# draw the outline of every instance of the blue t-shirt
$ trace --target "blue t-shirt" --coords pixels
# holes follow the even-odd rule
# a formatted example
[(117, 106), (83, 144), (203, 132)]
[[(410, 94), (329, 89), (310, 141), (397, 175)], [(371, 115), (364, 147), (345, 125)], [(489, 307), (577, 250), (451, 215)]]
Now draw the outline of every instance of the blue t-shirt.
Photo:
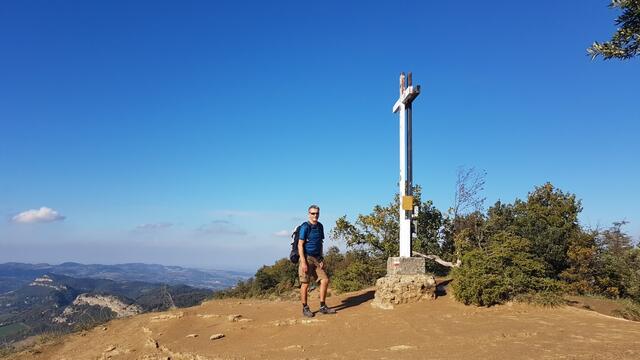
[(316, 257), (322, 257), (323, 253), (323, 245), (324, 233), (322, 224), (319, 222), (314, 225), (306, 222), (301, 225), (299, 239), (301, 240), (305, 240), (304, 246), (304, 250), (306, 255), (310, 255)]

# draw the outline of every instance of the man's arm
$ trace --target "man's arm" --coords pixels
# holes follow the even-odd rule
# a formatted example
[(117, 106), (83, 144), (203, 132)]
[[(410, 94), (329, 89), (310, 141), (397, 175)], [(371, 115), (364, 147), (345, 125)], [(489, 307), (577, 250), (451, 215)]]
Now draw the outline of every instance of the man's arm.
[[(318, 225), (319, 223), (321, 234), (321, 236), (322, 244), (324, 239), (325, 239), (324, 230), (322, 223), (319, 222)], [(324, 267), (324, 256), (323, 258), (324, 253), (322, 249), (322, 254), (321, 260), (319, 264), (320, 269), (323, 269)]]
[(298, 242), (298, 247), (299, 261), (300, 261), (303, 272), (306, 273), (308, 269), (307, 265), (306, 258), (304, 251), (304, 246), (305, 240), (300, 239)]

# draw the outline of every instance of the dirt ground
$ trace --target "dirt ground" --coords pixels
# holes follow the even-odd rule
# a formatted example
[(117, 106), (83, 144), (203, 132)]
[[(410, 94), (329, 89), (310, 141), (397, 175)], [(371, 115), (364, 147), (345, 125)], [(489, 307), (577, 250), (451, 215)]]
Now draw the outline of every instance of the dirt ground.
[[(521, 304), (514, 304), (484, 308), (461, 305), (447, 295), (434, 300), (397, 307), (393, 310), (380, 310), (370, 306), (374, 291), (370, 290), (330, 297), (327, 302), (339, 312), (335, 315), (318, 315), (311, 319), (302, 318), (300, 305), (297, 301), (213, 300), (192, 308), (140, 315), (114, 321), (86, 332), (65, 336), (54, 344), (42, 345), (9, 357), (13, 359), (239, 359), (573, 359), (640, 359), (640, 323), (620, 319), (576, 307), (543, 308)], [(317, 300), (310, 303), (312, 310), (319, 307)], [(225, 337), (213, 339), (219, 333)]]

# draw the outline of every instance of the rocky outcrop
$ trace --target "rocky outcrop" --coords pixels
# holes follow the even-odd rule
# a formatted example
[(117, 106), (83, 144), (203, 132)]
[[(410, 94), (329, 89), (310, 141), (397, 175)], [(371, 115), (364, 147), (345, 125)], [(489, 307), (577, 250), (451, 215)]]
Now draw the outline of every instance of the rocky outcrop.
[(139, 314), (143, 312), (143, 310), (140, 306), (133, 304), (130, 305), (123, 302), (115, 296), (102, 295), (79, 294), (71, 305), (67, 306), (59, 316), (52, 318), (52, 322), (62, 324), (66, 323), (73, 324), (70, 320), (74, 314), (81, 310), (81, 306), (85, 305), (92, 306), (97, 306), (107, 308), (113, 312), (117, 318), (125, 317)]
[(81, 294), (74, 300), (73, 305), (85, 305), (105, 307), (108, 308), (115, 313), (117, 318), (130, 316), (142, 313), (143, 309), (139, 306), (134, 304), (126, 304), (114, 296)]
[(54, 283), (53, 279), (51, 279), (48, 275), (44, 275), (40, 277), (37, 277), (34, 281), (29, 284), (29, 286), (36, 286), (50, 288), (58, 291), (62, 291), (67, 289), (67, 286), (63, 285), (58, 285)]

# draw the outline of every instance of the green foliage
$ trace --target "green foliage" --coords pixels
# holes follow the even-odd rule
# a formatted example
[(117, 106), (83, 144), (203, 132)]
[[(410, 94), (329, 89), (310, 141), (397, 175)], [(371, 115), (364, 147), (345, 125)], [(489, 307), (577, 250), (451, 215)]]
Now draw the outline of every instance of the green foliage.
[(456, 299), (466, 304), (472, 304), (480, 306), (489, 306), (502, 303), (524, 295), (542, 292), (557, 294), (561, 288), (558, 282), (545, 277), (545, 264), (535, 257), (532, 242), (525, 238), (506, 232), (500, 232), (493, 235), (486, 250), (475, 249), (465, 254), (462, 259), (462, 266), (455, 269), (453, 274), (455, 279), (453, 286)]
[(559, 276), (567, 285), (567, 290), (574, 294), (586, 295), (599, 293), (597, 282), (602, 263), (598, 245), (596, 232), (581, 232), (576, 236), (572, 237), (569, 242), (569, 246), (566, 254), (568, 266)]
[[(513, 204), (497, 203), (488, 210), (486, 218), (477, 231), (471, 226), (464, 226), (454, 235), (456, 252), (464, 254), (462, 267), (456, 271), (456, 296), (465, 303), (482, 304), (499, 303), (509, 299), (546, 304), (558, 303), (558, 291), (563, 290), (576, 294), (600, 294), (615, 298), (626, 298), (640, 301), (640, 250), (634, 249), (630, 237), (620, 229), (626, 222), (617, 222), (610, 228), (601, 232), (584, 230), (579, 224), (578, 216), (582, 208), (575, 195), (563, 192), (548, 183), (533, 190), (525, 201), (517, 199)], [(510, 234), (511, 240), (505, 242), (505, 234)], [(511, 264), (503, 262), (508, 258), (512, 260)], [(498, 255), (506, 253), (504, 257), (494, 258)]]
[(547, 276), (556, 279), (569, 265), (566, 253), (573, 238), (580, 235), (578, 216), (582, 209), (580, 202), (573, 194), (564, 193), (548, 182), (544, 185), (536, 188), (528, 196), (527, 201), (517, 199), (513, 205), (504, 205), (498, 202), (493, 208), (489, 209), (487, 224), (487, 232), (490, 237), (500, 231), (506, 231), (530, 240), (535, 256), (544, 263)]
[[(332, 246), (327, 251), (324, 258), (324, 269), (331, 278), (331, 288), (339, 292), (356, 291), (373, 285), (376, 279), (383, 276), (386, 270), (386, 262), (379, 258), (371, 257), (365, 250), (352, 250), (342, 254), (338, 247)], [(214, 298), (263, 298), (296, 296), (298, 287), (298, 265), (291, 263), (288, 259), (284, 258), (277, 261), (272, 265), (260, 267), (252, 278), (238, 283), (235, 287), (214, 293)]]
[(29, 330), (29, 328), (26, 324), (22, 323), (13, 323), (6, 325), (0, 326), (0, 339), (25, 331), (25, 330)]
[(601, 234), (601, 242), (603, 247), (610, 253), (617, 256), (621, 256), (622, 255), (632, 248), (632, 241), (629, 235), (622, 231), (622, 227), (628, 223), (627, 221), (619, 221), (613, 223), (613, 226), (608, 229), (604, 230)]
[(636, 321), (640, 321), (640, 304), (629, 300), (620, 300), (623, 301), (623, 306), (621, 309), (613, 311), (613, 314), (628, 320)]
[(619, 8), (623, 13), (616, 19), (615, 23), (618, 28), (611, 40), (603, 43), (595, 42), (587, 51), (593, 60), (598, 56), (602, 56), (605, 60), (613, 58), (624, 59), (629, 59), (637, 55), (640, 50), (640, 0), (612, 0), (609, 6), (612, 8)]
[(369, 257), (365, 252), (359, 251), (349, 251), (344, 258), (343, 265), (336, 273), (332, 280), (332, 287), (338, 292), (345, 292), (356, 291), (374, 285), (377, 279), (385, 275), (386, 271), (386, 264), (383, 260)]
[[(353, 223), (347, 220), (346, 216), (340, 217), (331, 233), (331, 237), (345, 242), (348, 248), (363, 251), (371, 258), (386, 261), (387, 257), (398, 256), (399, 252), (399, 198), (396, 194), (393, 202), (384, 207), (377, 204), (369, 215), (358, 215), (357, 220)], [(446, 220), (440, 211), (434, 207), (431, 201), (421, 202), (421, 188), (417, 186), (413, 190), (414, 202), (419, 208), (417, 223), (417, 237), (412, 242), (412, 250), (441, 256), (446, 252), (445, 258), (450, 258), (453, 254), (452, 240), (447, 248), (440, 241), (440, 231), (446, 224)]]
[(335, 246), (331, 246), (327, 251), (324, 257), (324, 269), (328, 276), (332, 279), (335, 273), (343, 269), (347, 266), (345, 255), (341, 254), (339, 248)]
[(396, 196), (395, 201), (387, 206), (383, 207), (378, 205), (375, 206), (372, 213), (368, 215), (359, 215), (354, 225), (346, 219), (346, 215), (337, 219), (336, 224), (331, 233), (331, 237), (335, 239), (343, 240), (349, 248), (357, 248), (365, 250), (371, 255), (377, 257), (383, 257), (396, 256), (399, 251), (399, 245), (398, 241), (399, 235), (398, 216), (398, 197)]
[(640, 303), (640, 249), (628, 249), (624, 254), (616, 254), (607, 251), (602, 254), (602, 269), (600, 275), (597, 280), (600, 288), (604, 295), (614, 298), (628, 298)]
[[(469, 213), (458, 212), (452, 219), (450, 212), (446, 217), (428, 201), (422, 201), (420, 187), (414, 188), (414, 203), (420, 207), (417, 223), (417, 238), (412, 241), (412, 249), (421, 253), (436, 255), (447, 261), (462, 259), (462, 265), (453, 272), (453, 287), (455, 298), (466, 304), (489, 306), (513, 300), (548, 306), (563, 304), (562, 295), (565, 291), (576, 294), (603, 295), (615, 298), (625, 298), (640, 303), (640, 249), (634, 248), (630, 237), (621, 229), (625, 222), (617, 222), (610, 228), (601, 232), (582, 229), (578, 221), (578, 216), (582, 209), (580, 201), (572, 194), (564, 192), (547, 183), (531, 191), (525, 200), (516, 199), (512, 204), (497, 202), (483, 214), (478, 204), (470, 207), (476, 210)], [(384, 276), (388, 256), (398, 256), (398, 196), (388, 206), (375, 206), (370, 214), (358, 216), (355, 222), (348, 221), (345, 216), (338, 219), (330, 237), (345, 242), (349, 250), (343, 255), (337, 247), (328, 248), (325, 258), (325, 270), (330, 276), (333, 290), (340, 292), (355, 291), (373, 285), (377, 278)], [(289, 294), (296, 290), (297, 266), (282, 258), (273, 265), (260, 268), (254, 277), (228, 290), (217, 293), (215, 297), (268, 297)], [(470, 204), (477, 204), (477, 191), (459, 191)], [(427, 261), (427, 271), (437, 274), (444, 274), (449, 270)]]
[(289, 292), (294, 289), (297, 277), (297, 264), (292, 264), (288, 258), (284, 258), (277, 261), (271, 266), (264, 266), (257, 270), (256, 274), (251, 278), (246, 281), (240, 281), (237, 285), (230, 289), (223, 290), (215, 293), (213, 298), (225, 298), (229, 297), (238, 298), (266, 298), (272, 296), (280, 296)]
[(518, 295), (513, 299), (518, 302), (547, 307), (554, 307), (564, 305), (567, 303), (563, 296), (564, 294), (563, 292), (556, 290), (563, 284), (559, 283), (556, 283), (557, 286), (550, 287), (550, 290), (545, 290), (534, 292), (530, 292), (523, 294)]

